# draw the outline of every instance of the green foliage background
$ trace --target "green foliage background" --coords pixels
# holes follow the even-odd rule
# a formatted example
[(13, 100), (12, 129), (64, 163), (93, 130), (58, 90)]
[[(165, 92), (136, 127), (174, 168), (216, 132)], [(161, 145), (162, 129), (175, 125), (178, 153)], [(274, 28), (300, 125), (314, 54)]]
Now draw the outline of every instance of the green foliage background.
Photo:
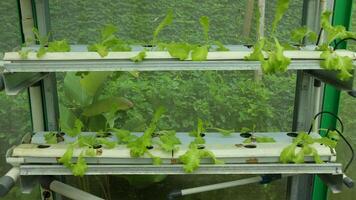
[[(197, 117), (210, 121), (217, 127), (240, 130), (243, 126), (251, 128), (256, 125), (255, 130), (268, 131), (290, 130), (293, 109), (295, 74), (291, 73), (280, 75), (264, 76), (261, 85), (254, 81), (252, 72), (210, 72), (143, 73), (137, 78), (123, 72), (116, 80), (107, 83), (104, 94), (124, 96), (133, 101), (135, 105), (130, 111), (121, 113), (117, 125), (132, 130), (143, 130), (156, 107), (163, 105), (168, 108), (168, 113), (161, 121), (160, 127), (188, 131), (194, 126)], [(199, 0), (161, 1), (136, 0), (118, 1), (92, 0), (50, 0), (51, 30), (54, 39), (67, 39), (72, 44), (83, 44), (95, 41), (98, 36), (98, 31), (104, 24), (111, 23), (119, 26), (119, 36), (132, 42), (146, 43), (151, 40), (153, 30), (164, 16), (168, 8), (174, 8), (175, 18), (173, 25), (164, 30), (160, 36), (163, 41), (173, 40), (180, 41), (199, 42), (203, 40), (198, 20), (201, 15), (208, 15), (211, 21), (211, 37), (227, 44), (252, 43), (255, 39), (255, 23), (253, 23), (249, 37), (242, 37), (243, 20), (246, 13), (246, 0), (241, 1), (223, 0)], [(10, 146), (18, 141), (24, 133), (30, 131), (30, 119), (27, 95), (23, 93), (15, 97), (10, 97), (0, 92), (0, 144), (1, 162), (0, 171), (2, 175), (10, 166), (5, 165), (4, 153)], [(124, 199), (163, 199), (166, 192), (176, 189), (242, 178), (241, 176), (170, 176), (162, 182), (143, 188), (130, 187), (125, 179), (116, 176), (109, 180), (112, 196)], [(279, 181), (265, 186), (253, 185), (189, 196), (183, 199), (284, 199), (286, 181)], [(21, 43), (16, 0), (1, 0), (0, 5), (0, 51), (10, 51)], [(288, 40), (290, 31), (301, 23), (302, 7), (302, 0), (296, 0), (291, 2), (291, 8), (280, 24), (277, 33), (282, 40)], [(355, 116), (356, 112), (355, 100), (343, 93), (340, 113), (345, 121), (348, 136), (356, 143), (353, 132), (356, 128)], [(267, 35), (273, 18), (276, 0), (267, 1), (266, 16)], [(5, 199), (37, 199), (38, 192), (29, 196), (19, 194), (19, 190), (15, 189)], [(332, 195), (332, 199), (352, 199), (356, 191), (348, 191), (339, 195)], [(101, 191), (92, 179), (89, 187), (83, 187), (101, 195)], [(58, 76), (60, 85), (63, 74)], [(356, 22), (354, 14), (354, 28)], [(355, 168), (355, 163), (351, 168)]]
[(294, 88), (295, 74), (293, 73), (283, 75), (269, 76), (264, 77), (263, 83), (256, 83), (253, 77), (253, 72), (220, 72), (208, 71), (204, 72), (141, 73), (138, 79), (125, 72), (117, 79), (109, 83), (105, 88), (104, 94), (111, 96), (117, 96), (121, 95), (129, 99), (134, 103), (134, 107), (126, 112), (120, 113), (120, 117), (118, 121), (118, 127), (122, 127), (126, 129), (138, 131), (143, 131), (148, 123), (152, 114), (157, 107), (161, 105), (167, 108), (167, 113), (160, 121), (160, 127), (163, 129), (173, 129), (183, 131), (191, 131), (196, 125), (197, 117), (210, 122), (215, 126), (230, 129), (240, 130), (245, 127), (261, 131), (267, 131), (290, 130), (292, 115), (294, 97), (293, 92)]
[[(210, 21), (210, 27), (212, 39), (218, 39), (225, 44), (232, 44), (249, 43), (253, 42), (256, 37), (255, 30), (255, 23), (252, 23), (252, 30), (249, 37), (242, 37), (242, 30), (246, 9), (247, 0), (236, 1), (232, 0), (201, 0), (195, 1), (189, 0), (171, 1), (157, 0), (153, 1), (149, 0), (136, 0), (116, 1), (94, 0), (79, 1), (67, 0), (51, 0), (51, 14), (52, 30), (54, 39), (67, 38), (72, 43), (84, 44), (88, 42), (94, 42), (98, 31), (105, 24), (110, 23), (119, 26), (119, 35), (125, 39), (137, 42), (149, 42), (152, 38), (152, 34), (154, 29), (164, 17), (169, 9), (174, 9), (174, 23), (162, 31), (160, 38), (164, 41), (185, 41), (198, 43), (203, 40), (202, 30), (198, 22), (200, 17), (204, 15), (209, 17)], [(277, 31), (282, 40), (288, 39), (290, 30), (301, 24), (302, 6), (302, 0), (291, 1), (291, 7), (282, 21)], [(273, 19), (276, 0), (266, 1), (266, 28), (270, 31), (270, 26)]]

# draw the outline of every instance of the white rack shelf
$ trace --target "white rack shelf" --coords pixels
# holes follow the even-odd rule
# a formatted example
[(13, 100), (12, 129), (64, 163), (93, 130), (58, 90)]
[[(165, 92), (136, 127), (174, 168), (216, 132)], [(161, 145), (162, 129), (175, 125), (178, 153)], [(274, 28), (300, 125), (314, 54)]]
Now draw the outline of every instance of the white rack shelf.
[[(4, 60), (4, 72), (52, 72), (75, 71), (166, 71), (199, 70), (255, 70), (260, 69), (260, 63), (257, 61), (247, 61), (243, 58), (250, 54), (250, 50), (243, 51), (209, 52), (206, 61), (191, 61), (189, 57), (186, 61), (180, 61), (170, 56), (168, 52), (154, 51), (148, 51), (145, 60), (139, 63), (132, 62), (130, 58), (138, 54), (140, 51), (126, 52), (110, 52), (109, 55), (103, 58), (95, 52), (74, 52), (52, 53), (48, 53), (40, 59), (36, 58), (36, 53), (29, 53), (28, 59), (22, 59), (17, 52), (11, 52), (5, 53)], [(289, 67), (290, 70), (320, 70), (320, 51), (300, 50), (302, 51), (285, 51), (284, 55), (292, 59), (291, 65)], [(355, 60), (356, 58), (356, 53), (350, 51), (338, 50), (337, 53), (343, 56), (348, 56)]]
[[(217, 158), (224, 161), (225, 165), (216, 165), (212, 164), (210, 159), (203, 159), (200, 168), (193, 173), (197, 174), (272, 174), (277, 172), (283, 174), (338, 174), (342, 173), (342, 164), (334, 163), (336, 156), (334, 150), (322, 145), (314, 144), (313, 146), (318, 152), (321, 158), (326, 163), (320, 164), (314, 164), (312, 156), (305, 156), (306, 164), (283, 164), (279, 163), (279, 157), (281, 150), (292, 142), (293, 138), (284, 132), (280, 133), (266, 133), (252, 133), (256, 137), (271, 137), (275, 139), (276, 143), (253, 143), (256, 148), (248, 148), (243, 142), (246, 138), (242, 137), (239, 133), (234, 133), (229, 136), (223, 136), (218, 133), (205, 133), (206, 144), (204, 145), (208, 150), (213, 152)], [(93, 157), (87, 157), (88, 169), (87, 175), (108, 174), (185, 174), (181, 164), (179, 162), (179, 156), (184, 154), (193, 138), (186, 133), (177, 133), (177, 137), (181, 140), (182, 144), (177, 152), (163, 152), (155, 145), (153, 149), (149, 150), (151, 154), (161, 157), (163, 163), (159, 166), (153, 165), (151, 157), (131, 158), (129, 150), (124, 145), (120, 145), (113, 149), (101, 148), (100, 155)], [(72, 142), (76, 139), (64, 136), (64, 142), (46, 146), (42, 146), (45, 142), (44, 137), (45, 132), (40, 132), (33, 135), (31, 140), (32, 144), (21, 144), (9, 150), (7, 156), (7, 162), (15, 166), (20, 166), (21, 175), (71, 175), (70, 171), (58, 163), (57, 159), (63, 155), (67, 147), (66, 143)], [(75, 148), (73, 157), (77, 157), (83, 149)], [(116, 141), (116, 137), (109, 135), (108, 140)], [(312, 133), (313, 138), (320, 137), (317, 133)], [(96, 135), (92, 132), (81, 133), (87, 135)], [(137, 135), (143, 134), (141, 133), (134, 133)]]

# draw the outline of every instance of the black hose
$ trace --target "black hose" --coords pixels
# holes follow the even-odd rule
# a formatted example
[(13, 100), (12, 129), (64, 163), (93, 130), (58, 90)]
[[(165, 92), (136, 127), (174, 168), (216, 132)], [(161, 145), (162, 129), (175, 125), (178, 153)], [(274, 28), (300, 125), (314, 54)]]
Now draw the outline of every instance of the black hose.
[(312, 130), (314, 125), (314, 121), (315, 121), (317, 117), (323, 114), (328, 114), (332, 116), (339, 121), (339, 122), (341, 126), (341, 130), (342, 134), (344, 131), (344, 127), (343, 123), (339, 117), (335, 114), (331, 112), (327, 111), (322, 111), (318, 113), (314, 116), (313, 121), (311, 124), (311, 125), (308, 131), (308, 134), (310, 134)]
[[(343, 43), (345, 41), (349, 40), (356, 41), (356, 38), (350, 37), (346, 38), (345, 38), (338, 41), (335, 40), (333, 41), (334, 45), (334, 49), (338, 49), (339, 45)], [(316, 46), (318, 46), (320, 42), (321, 38), (321, 34), (323, 30), (323, 28), (321, 28), (318, 34), (318, 37), (316, 42)]]
[(4, 90), (5, 89), (5, 85), (3, 76), (4, 75), (0, 74), (0, 91)]
[(316, 42), (316, 46), (318, 46), (320, 42), (323, 29), (324, 28), (320, 28), (318, 35), (317, 41)]
[(344, 173), (346, 173), (349, 167), (353, 161), (354, 159), (354, 150), (352, 146), (343, 135), (339, 130), (335, 129), (334, 131), (336, 131), (345, 142), (349, 148), (351, 152), (351, 157), (347, 164), (346, 165), (344, 169)]
[[(338, 116), (331, 112), (327, 111), (322, 111), (318, 113), (314, 116), (314, 117), (308, 132), (308, 134), (310, 134), (313, 128), (314, 122), (318, 116), (322, 115), (323, 114), (328, 114), (332, 116), (339, 121), (341, 127), (341, 131), (340, 131), (337, 129), (332, 129), (332, 130), (336, 131), (345, 142), (349, 148), (351, 152), (351, 157), (347, 164), (346, 165), (344, 169), (345, 174), (346, 172), (353, 161), (355, 155), (354, 150), (352, 146), (344, 136), (342, 133), (344, 132), (344, 126), (342, 121)], [(328, 129), (328, 133), (331, 130), (331, 129)]]
[(349, 38), (345, 38), (341, 40), (340, 39), (337, 43), (335, 39), (335, 44), (334, 48), (337, 49), (337, 48), (341, 43), (345, 41), (350, 40), (356, 41), (356, 38), (348, 37)]

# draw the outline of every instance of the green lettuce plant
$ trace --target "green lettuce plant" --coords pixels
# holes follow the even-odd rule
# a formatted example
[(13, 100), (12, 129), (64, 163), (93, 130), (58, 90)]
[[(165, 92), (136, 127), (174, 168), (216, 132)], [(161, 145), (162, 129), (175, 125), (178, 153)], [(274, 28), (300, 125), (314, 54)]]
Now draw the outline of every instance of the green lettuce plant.
[(98, 53), (101, 57), (106, 57), (110, 51), (116, 52), (117, 51), (121, 51), (119, 52), (126, 51), (131, 51), (131, 47), (128, 44), (128, 43), (116, 36), (117, 31), (118, 31), (117, 27), (111, 24), (107, 24), (100, 32), (100, 40), (96, 43), (92, 44), (87, 47), (88, 51), (94, 51)]
[(337, 142), (326, 137), (318, 138), (314, 138), (312, 137), (308, 134), (304, 132), (300, 132), (290, 145), (286, 146), (282, 151), (280, 155), (280, 161), (283, 163), (304, 163), (305, 157), (309, 155), (313, 156), (315, 163), (319, 163), (317, 164), (323, 163), (317, 151), (312, 145), (315, 143), (317, 143), (325, 145), (331, 148), (335, 148), (337, 143)]

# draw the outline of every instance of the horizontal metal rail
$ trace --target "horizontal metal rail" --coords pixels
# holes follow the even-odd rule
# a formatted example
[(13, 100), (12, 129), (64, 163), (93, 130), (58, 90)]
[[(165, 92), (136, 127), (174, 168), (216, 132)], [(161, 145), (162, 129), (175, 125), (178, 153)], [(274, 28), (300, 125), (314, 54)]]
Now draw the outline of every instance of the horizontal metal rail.
[[(140, 174), (144, 175), (163, 174), (172, 175), (177, 174), (224, 174), (228, 175), (233, 174), (342, 174), (342, 165), (338, 163), (326, 163), (322, 164), (244, 164), (206, 165), (201, 165), (197, 170), (192, 173), (185, 173), (181, 165), (104, 165), (88, 165), (88, 169), (85, 175), (121, 175)], [(20, 175), (72, 175), (72, 172), (68, 169), (61, 165), (20, 165)]]
[[(48, 62), (50, 61), (32, 62), (23, 62), (5, 64), (5, 72), (63, 72), (92, 71), (191, 71), (198, 70), (196, 71), (211, 70), (223, 71), (242, 70), (256, 70), (261, 68), (259, 62), (255, 61), (240, 61), (242, 60), (230, 61), (225, 60), (223, 61), (186, 61), (164, 60), (157, 60), (153, 61), (149, 60), (139, 63), (135, 63), (131, 61), (122, 60), (120, 61), (57, 61)], [(293, 61), (288, 69), (291, 70), (320, 70), (319, 61), (313, 60), (307, 61)]]
[[(196, 70), (255, 70), (260, 69), (260, 62), (256, 61), (246, 61), (245, 57), (251, 53), (251, 51), (209, 52), (208, 56), (206, 61), (193, 61), (189, 60), (181, 61), (170, 56), (168, 52), (147, 52), (147, 56), (143, 62), (136, 63), (129, 60), (139, 52), (110, 52), (108, 56), (102, 58), (95, 52), (75, 52), (47, 53), (43, 58), (38, 59), (35, 53), (30, 53), (27, 59), (21, 59), (17, 52), (10, 52), (5, 54), (4, 61), (4, 72), (54, 72), (77, 71), (173, 71)], [(285, 55), (293, 59), (289, 68), (291, 70), (320, 70), (320, 51), (285, 51)], [(348, 56), (356, 60), (356, 53), (349, 51), (338, 51), (338, 55)]]

